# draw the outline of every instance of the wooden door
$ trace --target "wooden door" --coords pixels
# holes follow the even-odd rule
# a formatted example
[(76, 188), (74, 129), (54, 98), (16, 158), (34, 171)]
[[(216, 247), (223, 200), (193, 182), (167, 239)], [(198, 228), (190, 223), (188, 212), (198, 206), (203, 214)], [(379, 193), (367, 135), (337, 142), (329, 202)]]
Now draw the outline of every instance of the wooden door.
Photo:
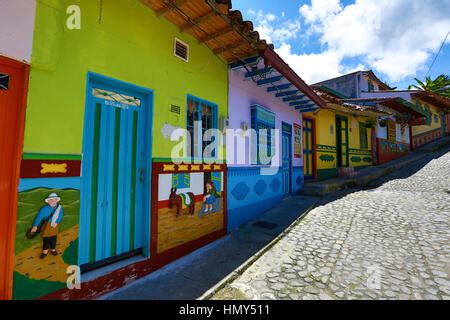
[(336, 136), (337, 142), (336, 140), (337, 152), (337, 161), (338, 167), (349, 167), (349, 147), (348, 149), (349, 144), (348, 129), (348, 120), (346, 117), (336, 116)]
[[(291, 185), (292, 175), (291, 171), (292, 165), (292, 126), (291, 128), (291, 133), (285, 132), (283, 130), (282, 137), (282, 173), (283, 195), (288, 196), (291, 192)], [(282, 125), (285, 126), (285, 124)]]
[(303, 131), (304, 163), (304, 179), (314, 179), (315, 170), (315, 166), (314, 145), (315, 141), (314, 140), (314, 121), (311, 119), (303, 118)]
[(86, 112), (85, 137), (83, 149), (83, 179), (84, 189), (82, 197), (83, 206), (80, 229), (80, 263), (84, 272), (143, 252), (144, 246), (148, 246), (148, 240), (144, 227), (148, 212), (145, 208), (149, 204), (150, 152), (146, 145), (151, 130), (149, 118), (149, 107), (144, 97), (130, 88), (116, 87), (113, 82), (106, 84), (93, 82), (91, 86)]
[(22, 63), (6, 58), (0, 56), (0, 149), (2, 154), (0, 158), (0, 273), (0, 299), (10, 299), (12, 290), (12, 281), (14, 250), (15, 228), (16, 218), (18, 185), (20, 173), (20, 163), (23, 144), (24, 122), (29, 67)]

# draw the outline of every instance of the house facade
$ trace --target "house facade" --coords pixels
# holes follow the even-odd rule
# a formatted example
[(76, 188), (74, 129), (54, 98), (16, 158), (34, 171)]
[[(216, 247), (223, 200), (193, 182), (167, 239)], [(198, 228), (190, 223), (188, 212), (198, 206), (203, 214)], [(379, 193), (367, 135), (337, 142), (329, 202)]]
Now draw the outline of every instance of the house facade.
[[(0, 6), (1, 17), (0, 22), (0, 109), (1, 115), (0, 124), (2, 131), (0, 138), (0, 150), (2, 150), (2, 164), (0, 168), (0, 200), (2, 204), (0, 211), (0, 299), (11, 299), (12, 295), (14, 260), (14, 245), (17, 208), (17, 191), (20, 173), (20, 165), (22, 150), (27, 91), (28, 85), (35, 12), (35, 1), (22, 1), (19, 6), (15, 1), (1, 1)], [(19, 21), (17, 17), (23, 17)]]
[(405, 104), (409, 106), (409, 108), (421, 113), (422, 117), (416, 117), (411, 123), (410, 136), (411, 134), (410, 144), (410, 148), (413, 149), (439, 139), (446, 135), (446, 116), (450, 111), (450, 100), (430, 92), (423, 92), (416, 90), (405, 90), (403, 91), (389, 91), (369, 92), (363, 93), (363, 98), (372, 99), (378, 99), (395, 98), (403, 100)]
[(232, 230), (261, 214), (283, 199), (298, 192), (303, 184), (302, 113), (309, 110), (317, 110), (323, 102), (287, 65), (271, 48), (267, 47), (261, 55), (230, 65), (229, 80), (229, 123), (231, 131), (227, 136), (228, 192), (228, 230)]
[[(399, 106), (406, 114), (411, 113), (410, 129), (409, 149), (413, 149), (442, 137), (446, 133), (445, 125), (446, 113), (448, 113), (448, 99), (443, 98), (428, 92), (424, 93), (416, 90), (395, 90), (384, 83), (371, 71), (360, 71), (321, 82), (317, 85), (323, 85), (347, 97), (347, 99), (356, 99), (360, 101), (369, 101), (373, 103), (375, 98), (380, 101), (384, 100), (395, 99), (406, 108)], [(387, 150), (404, 149), (403, 145), (391, 146)], [(385, 139), (385, 135), (381, 129), (380, 139)], [(406, 124), (403, 124), (401, 131), (404, 131)], [(421, 114), (421, 118), (417, 116), (417, 112)], [(390, 143), (394, 143), (393, 139), (391, 139)], [(392, 103), (397, 103), (393, 100), (391, 100)], [(391, 123), (392, 131), (394, 126)], [(386, 145), (386, 141), (381, 144)]]
[[(219, 143), (219, 133), (228, 118), (228, 65), (239, 58), (252, 56), (267, 44), (253, 34), (248, 37), (248, 25), (229, 11), (230, 3), (222, 1), (187, 1), (177, 6), (169, 5), (163, 1), (117, 1), (105, 3), (83, 0), (74, 5), (71, 1), (37, 0), (26, 18), (18, 4), (15, 16), (22, 16), (35, 30), (28, 35), (32, 42), (30, 79), (25, 120), (16, 122), (24, 127), (23, 150), (18, 151), (19, 159), (11, 159), (11, 166), (17, 165), (18, 187), (10, 186), (12, 206), (17, 207), (17, 216), (0, 216), (13, 221), (0, 244), (14, 249), (5, 259), (11, 266), (2, 282), (9, 293), (5, 298), (24, 299), (80, 299), (93, 298), (126, 284), (226, 234), (227, 226), (227, 175), (225, 146)], [(215, 135), (207, 145), (202, 138), (211, 136)], [(48, 220), (40, 236), (35, 233)], [(212, 144), (212, 151), (206, 154), (202, 151)], [(26, 92), (23, 85), (16, 87)]]
[(387, 114), (369, 106), (362, 106), (351, 103), (344, 103), (341, 99), (345, 97), (325, 86), (314, 86), (315, 92), (327, 103), (325, 107), (315, 112), (309, 112), (304, 115), (304, 129), (312, 128), (312, 134), (305, 133), (305, 154), (313, 154), (309, 159), (305, 158), (304, 170), (306, 179), (313, 179), (324, 180), (340, 176), (350, 176), (356, 174), (357, 170), (370, 166), (374, 163), (372, 146), (378, 117)]
[(314, 85), (317, 86), (324, 86), (348, 98), (356, 99), (364, 97), (364, 93), (368, 93), (376, 91), (385, 90), (393, 90), (388, 85), (383, 82), (375, 75), (373, 71), (370, 70), (366, 71), (359, 71), (355, 72), (335, 78), (323, 81)]

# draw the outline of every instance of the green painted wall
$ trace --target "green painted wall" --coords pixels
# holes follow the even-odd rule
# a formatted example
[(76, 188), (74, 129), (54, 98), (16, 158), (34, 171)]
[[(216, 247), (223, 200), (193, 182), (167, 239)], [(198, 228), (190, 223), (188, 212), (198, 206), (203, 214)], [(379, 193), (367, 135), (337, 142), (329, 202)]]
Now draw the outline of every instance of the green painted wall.
[[(82, 150), (82, 135), (84, 118), (87, 72), (91, 71), (154, 90), (153, 158), (169, 158), (173, 143), (163, 140), (161, 129), (165, 122), (175, 126), (186, 128), (186, 95), (191, 94), (220, 105), (218, 119), (222, 116), (227, 116), (228, 92), (228, 80), (227, 65), (216, 56), (204, 45), (200, 45), (193, 37), (179, 32), (177, 28), (163, 18), (158, 18), (153, 11), (136, 0), (121, 1), (104, 0), (102, 13), (100, 10), (100, 0), (37, 0), (37, 10), (26, 121), (24, 152), (31, 153), (81, 154)], [(81, 9), (81, 30), (69, 30), (66, 26), (66, 21), (69, 16), (66, 12), (67, 6), (77, 4)], [(190, 61), (187, 63), (173, 56), (173, 45), (175, 36), (190, 45)], [(180, 116), (169, 112), (171, 104), (180, 105), (182, 112)]]

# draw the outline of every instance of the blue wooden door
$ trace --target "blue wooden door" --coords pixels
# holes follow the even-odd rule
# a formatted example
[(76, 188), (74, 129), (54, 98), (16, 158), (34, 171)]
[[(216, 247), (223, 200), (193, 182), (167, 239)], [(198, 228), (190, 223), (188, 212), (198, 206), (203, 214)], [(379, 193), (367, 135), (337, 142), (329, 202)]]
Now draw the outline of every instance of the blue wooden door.
[(143, 248), (148, 246), (149, 207), (150, 197), (149, 187), (151, 150), (148, 146), (151, 134), (148, 99), (133, 90), (122, 85), (117, 87), (112, 83), (105, 83), (92, 81), (88, 90), (88, 97), (86, 109), (83, 156), (82, 188), (80, 238), (80, 263), (85, 270), (143, 252)]
[(291, 175), (292, 157), (291, 133), (285, 132), (283, 130), (282, 137), (282, 175), (283, 195), (289, 195), (291, 191)]

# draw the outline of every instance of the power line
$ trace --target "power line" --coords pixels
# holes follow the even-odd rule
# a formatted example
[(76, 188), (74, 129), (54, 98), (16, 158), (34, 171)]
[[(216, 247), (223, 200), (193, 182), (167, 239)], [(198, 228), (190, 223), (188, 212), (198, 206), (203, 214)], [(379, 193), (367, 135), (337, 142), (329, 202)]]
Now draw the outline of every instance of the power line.
[(445, 44), (447, 39), (450, 34), (450, 32), (448, 32), (444, 39), (444, 40), (441, 45), (439, 50), (434, 58), (434, 59), (427, 73), (426, 72), (426, 77), (428, 76), (437, 59)]

